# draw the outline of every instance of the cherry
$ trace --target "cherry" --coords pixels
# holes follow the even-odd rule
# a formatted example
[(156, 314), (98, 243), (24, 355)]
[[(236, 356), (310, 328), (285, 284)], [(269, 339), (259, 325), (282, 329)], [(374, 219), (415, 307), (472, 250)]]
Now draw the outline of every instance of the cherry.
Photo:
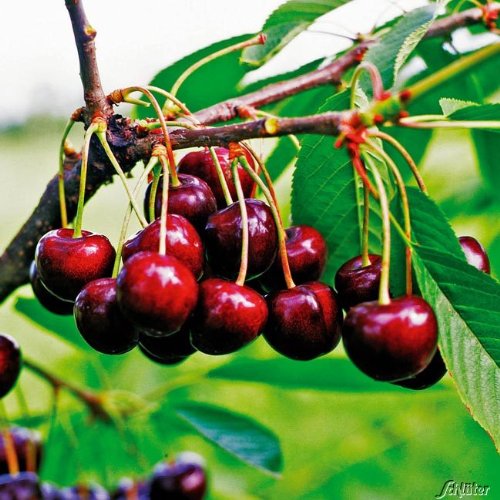
[(154, 337), (144, 334), (140, 335), (139, 346), (144, 355), (156, 363), (168, 365), (176, 364), (184, 360), (197, 350), (190, 344), (189, 329), (185, 324), (179, 331), (166, 337)]
[[(204, 264), (204, 250), (202, 241), (198, 233), (188, 220), (179, 215), (171, 214), (167, 214), (167, 223), (166, 252), (171, 256), (175, 257), (190, 269), (195, 277), (198, 278), (202, 275)], [(160, 219), (157, 219), (146, 227), (139, 231), (125, 242), (122, 253), (124, 263), (133, 255), (142, 251), (158, 252), (160, 235)]]
[(490, 264), (489, 259), (485, 250), (481, 244), (474, 238), (469, 236), (463, 236), (459, 238), (459, 242), (465, 255), (467, 262), (479, 270), (484, 272), (490, 275)]
[(30, 266), (29, 277), (33, 292), (35, 296), (43, 307), (54, 314), (63, 315), (69, 315), (73, 313), (73, 302), (62, 300), (47, 289), (40, 279), (37, 269), (35, 261), (33, 261)]
[(119, 482), (118, 486), (115, 491), (111, 494), (111, 500), (149, 500), (149, 484), (142, 482), (138, 482), (132, 479), (126, 478), (122, 478)]
[[(286, 248), (290, 269), (293, 281), (298, 285), (311, 281), (317, 281), (323, 273), (326, 261), (327, 251), (326, 243), (321, 233), (311, 226), (303, 225), (288, 227), (286, 231), (287, 238), (286, 243)], [(284, 278), (280, 257), (278, 255), (270, 269), (260, 278), (263, 288), (269, 291), (283, 289), (286, 285)]]
[[(213, 214), (209, 217), (205, 230), (205, 240), (207, 251), (207, 256), (214, 273), (229, 278), (234, 278), (238, 273), (241, 260), (242, 234), (242, 224), (239, 204), (237, 201), (228, 207)], [(249, 237), (248, 256), (248, 279), (254, 278), (265, 272), (271, 265), (276, 257), (277, 249), (277, 232), (270, 208), (264, 202), (253, 199), (245, 200), (248, 216)]]
[(437, 383), (443, 378), (447, 371), (445, 364), (439, 350), (436, 350), (436, 352), (432, 358), (428, 366), (419, 373), (412, 377), (394, 382), (393, 383), (402, 387), (414, 390), (420, 390), (425, 389)]
[(343, 334), (344, 347), (349, 357), (359, 369), (374, 379), (385, 381), (396, 381), (409, 378), (416, 375), (428, 366), (437, 349), (438, 326), (435, 315), (431, 307), (423, 298), (416, 296), (405, 296), (393, 300), (388, 304), (381, 304), (376, 301), (362, 303), (350, 309), (344, 321)]
[(44, 500), (65, 500), (65, 499), (62, 495), (60, 490), (55, 485), (46, 482), (41, 484), (41, 498)]
[(252, 341), (260, 334), (266, 322), (268, 314), (266, 302), (258, 293), (248, 287), (220, 279), (214, 278), (201, 282), (198, 304), (194, 312), (191, 324), (191, 342), (194, 347), (204, 353), (214, 355), (227, 354), (238, 350)]
[(42, 456), (42, 445), (41, 438), (38, 432), (35, 432), (25, 428), (17, 427), (12, 427), (0, 433), (0, 474), (7, 474), (9, 470), (7, 458), (5, 438), (5, 432), (9, 433), (12, 439), (18, 461), (19, 469), (21, 472), (28, 471), (28, 467), (32, 473), (39, 470)]
[[(203, 180), (195, 176), (184, 174), (177, 174), (181, 185), (177, 186), (169, 185), (168, 200), (168, 213), (177, 214), (182, 216), (189, 220), (198, 230), (202, 230), (205, 226), (208, 216), (217, 210), (217, 203), (214, 195), (208, 184)], [(158, 187), (155, 199), (155, 218), (161, 217), (162, 195), (162, 189), (163, 181), (161, 177)], [(144, 207), (145, 214), (149, 222), (149, 204), (152, 183), (150, 183), (147, 188), (145, 196)]]
[(119, 274), (117, 280), (117, 296), (120, 307), (124, 315), (140, 329), (145, 330), (150, 334), (160, 336), (174, 333), (181, 328), (196, 305), (198, 293), (198, 285), (191, 271), (181, 262), (173, 256), (163, 255), (153, 252), (139, 252), (128, 259)]
[[(181, 159), (178, 166), (179, 172), (192, 175), (202, 179), (208, 184), (215, 196), (219, 208), (225, 207), (226, 203), (213, 160), (209, 149), (206, 148), (200, 151), (190, 152)], [(234, 183), (232, 179), (231, 164), (229, 157), (229, 150), (221, 147), (216, 147), (215, 151), (225, 177), (232, 198), (236, 199), (236, 191)], [(254, 182), (241, 165), (238, 165), (238, 173), (242, 186), (245, 197), (249, 197), (254, 187)], [(252, 157), (249, 153), (245, 151), (245, 155), (250, 166), (254, 169), (254, 162)]]
[(118, 305), (116, 295), (116, 278), (102, 278), (88, 283), (77, 296), (74, 307), (74, 314), (77, 327), (82, 336), (91, 347), (104, 354), (123, 354), (134, 348), (137, 344), (139, 335), (134, 326), (123, 315)]
[(49, 290), (62, 299), (73, 301), (85, 284), (98, 278), (111, 276), (115, 257), (115, 251), (107, 237), (87, 231), (82, 231), (82, 237), (73, 238), (73, 229), (57, 229), (49, 232), (40, 239), (36, 248), (35, 257), (36, 264), (40, 278), (44, 284)]
[(342, 313), (337, 301), (336, 295), (332, 288), (320, 282), (311, 282), (286, 290), (272, 292), (266, 297), (269, 309), (269, 319), (263, 334), (268, 343), (278, 352), (290, 358), (298, 360), (309, 360), (325, 354), (333, 350), (340, 341), (342, 320)]
[(351, 259), (344, 263), (338, 270), (335, 276), (335, 287), (337, 291), (341, 305), (347, 311), (352, 307), (361, 303), (376, 300), (378, 296), (381, 270), (381, 255), (370, 254), (369, 259), (371, 263), (364, 267), (362, 261), (362, 256), (358, 256)]
[(0, 334), (0, 398), (3, 398), (14, 386), (20, 373), (22, 361), (20, 348), (16, 340), (10, 336), (5, 334)]
[(0, 499), (11, 500), (38, 500), (42, 498), (39, 483), (38, 476), (31, 472), (22, 472), (16, 475), (6, 474), (0, 476)]
[(62, 489), (59, 494), (62, 500), (110, 500), (110, 495), (102, 486), (95, 484), (91, 485), (79, 485)]

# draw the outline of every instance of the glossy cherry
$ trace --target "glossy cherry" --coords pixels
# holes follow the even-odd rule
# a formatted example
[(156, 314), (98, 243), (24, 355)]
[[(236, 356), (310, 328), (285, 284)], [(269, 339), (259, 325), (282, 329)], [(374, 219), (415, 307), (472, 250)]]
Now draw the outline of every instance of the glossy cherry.
[[(180, 215), (167, 214), (167, 223), (166, 253), (176, 258), (189, 268), (195, 277), (199, 278), (203, 272), (204, 262), (204, 250), (202, 241), (198, 233), (188, 220)], [(123, 261), (125, 262), (133, 255), (142, 251), (158, 252), (159, 248), (160, 232), (160, 219), (157, 219), (146, 227), (138, 232), (127, 240), (124, 244), (122, 254)]]
[(201, 283), (198, 304), (194, 312), (191, 324), (191, 343), (196, 349), (207, 354), (215, 355), (226, 354), (237, 351), (255, 339), (262, 331), (266, 322), (268, 314), (266, 302), (263, 297), (249, 287), (220, 279), (212, 278)]
[(185, 325), (177, 332), (171, 335), (164, 337), (155, 337), (145, 334), (140, 335), (139, 346), (144, 355), (153, 361), (158, 363), (167, 365), (176, 364), (186, 359), (197, 350), (191, 345), (189, 331), (189, 327)]
[[(219, 208), (225, 207), (226, 203), (213, 160), (209, 149), (206, 148), (200, 151), (190, 152), (181, 159), (178, 166), (180, 173), (192, 175), (204, 180), (209, 186), (215, 196)], [(236, 191), (234, 183), (232, 179), (231, 164), (229, 157), (229, 150), (221, 147), (216, 147), (215, 151), (225, 177), (232, 198), (236, 200)], [(238, 165), (238, 173), (242, 186), (245, 197), (249, 197), (254, 187), (254, 182), (241, 165)], [(250, 166), (254, 169), (254, 162), (252, 156), (247, 152), (244, 153)]]
[(0, 334), (0, 398), (2, 398), (7, 394), (8, 394), (15, 384), (19, 375), (21, 369), (22, 361), (20, 348), (16, 340), (10, 336), (5, 334)]
[[(239, 203), (236, 202), (226, 208), (211, 215), (207, 222), (204, 238), (207, 250), (207, 256), (213, 272), (217, 275), (229, 278), (235, 278), (239, 270), (241, 259), (242, 235), (242, 224)], [(248, 199), (244, 201), (247, 208), (249, 233), (248, 260), (248, 279), (254, 278), (265, 272), (272, 264), (276, 256), (278, 243), (276, 227), (269, 206), (260, 200)]]
[(154, 252), (139, 252), (131, 257), (124, 265), (118, 276), (117, 283), (117, 296), (120, 307), (124, 315), (140, 329), (145, 330), (150, 334), (160, 336), (172, 334), (181, 329), (196, 305), (198, 293), (198, 285), (192, 273), (184, 264), (174, 257), (168, 255), (164, 256)]
[[(208, 216), (217, 210), (217, 203), (214, 195), (211, 189), (206, 182), (199, 178), (188, 174), (177, 174), (181, 185), (173, 187), (170, 183), (168, 197), (168, 213), (180, 215), (187, 219), (199, 230), (203, 230), (205, 226)], [(155, 218), (161, 217), (162, 195), (162, 179), (161, 177), (157, 190), (155, 201)], [(145, 196), (144, 209), (148, 221), (151, 222), (149, 218), (149, 202), (151, 194), (151, 188), (152, 184), (150, 183), (147, 188)]]
[(40, 240), (36, 248), (35, 257), (36, 264), (40, 278), (46, 287), (57, 296), (63, 299), (73, 301), (85, 284), (99, 278), (111, 276), (115, 255), (115, 250), (106, 236), (92, 233), (88, 231), (82, 231), (82, 237), (73, 238), (73, 229), (56, 229), (45, 234)]
[(77, 327), (82, 336), (91, 347), (104, 354), (122, 354), (131, 350), (137, 345), (139, 335), (137, 330), (131, 322), (124, 317), (118, 305), (116, 290), (116, 278), (102, 278), (88, 283), (77, 296), (74, 307), (74, 314)]
[(369, 259), (371, 263), (364, 267), (362, 261), (362, 256), (358, 256), (351, 259), (344, 263), (338, 270), (335, 276), (335, 285), (341, 305), (347, 311), (352, 307), (363, 302), (369, 302), (377, 299), (379, 290), (381, 267), (381, 255), (370, 254)]
[(9, 472), (6, 449), (5, 435), (6, 431), (10, 434), (15, 450), (18, 462), (19, 469), (21, 472), (25, 471), (36, 472), (39, 470), (42, 456), (42, 444), (40, 434), (32, 430), (20, 427), (12, 427), (0, 433), (0, 474), (6, 474)]
[(385, 381), (397, 381), (417, 375), (429, 365), (436, 351), (437, 346), (438, 330), (436, 318), (432, 308), (423, 298), (415, 296), (405, 296), (394, 299), (388, 304), (381, 305), (376, 301), (362, 303), (350, 309), (344, 321), (343, 334), (344, 347), (349, 357), (359, 369), (374, 379)]
[[(311, 281), (317, 281), (321, 276), (325, 268), (327, 253), (327, 248), (326, 243), (321, 233), (311, 226), (303, 225), (288, 227), (285, 232), (287, 237), (286, 244), (287, 255), (293, 281), (298, 285)], [(286, 287), (280, 258), (278, 254), (270, 269), (261, 276), (260, 280), (264, 289), (268, 291), (273, 290), (279, 290)]]
[(397, 381), (393, 383), (402, 387), (414, 390), (423, 390), (439, 382), (446, 374), (447, 370), (439, 350), (437, 350), (428, 366), (426, 368), (416, 375), (407, 379)]
[(467, 262), (479, 270), (484, 272), (490, 275), (490, 264), (488, 256), (485, 250), (481, 244), (474, 238), (469, 236), (463, 236), (459, 238), (459, 242), (465, 255)]
[(38, 273), (35, 261), (33, 261), (30, 266), (29, 277), (33, 292), (35, 296), (42, 306), (49, 311), (55, 314), (62, 315), (71, 315), (73, 312), (73, 301), (66, 301), (61, 299), (48, 290), (42, 282)]
[(0, 476), (0, 499), (11, 500), (37, 500), (42, 499), (38, 476), (31, 472), (22, 472), (16, 475), (6, 474)]
[(264, 336), (268, 343), (278, 352), (290, 358), (298, 360), (309, 360), (325, 354), (333, 350), (340, 341), (342, 320), (342, 313), (335, 294), (332, 288), (320, 282), (311, 282), (289, 289), (270, 293), (266, 298), (269, 309), (269, 317), (267, 325), (264, 331)]

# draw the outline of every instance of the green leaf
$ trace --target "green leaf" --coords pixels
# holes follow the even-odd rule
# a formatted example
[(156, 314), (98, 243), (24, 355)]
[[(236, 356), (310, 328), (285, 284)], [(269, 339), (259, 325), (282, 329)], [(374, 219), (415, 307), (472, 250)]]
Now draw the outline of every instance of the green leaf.
[(266, 62), (298, 35), (305, 30), (319, 17), (335, 9), (348, 2), (350, 0), (311, 0), (307, 1), (299, 0), (289, 0), (281, 5), (269, 16), (264, 25), (263, 32), (267, 37), (265, 45), (259, 45), (247, 48), (243, 51), (242, 61), (253, 66), (260, 66)]
[(491, 128), (487, 129), (500, 134), (500, 103), (492, 103), (490, 104), (483, 104), (479, 105), (475, 104), (460, 108), (453, 112), (448, 116), (451, 120), (468, 121), (478, 121), (491, 122)]
[(270, 430), (250, 418), (219, 407), (203, 404), (185, 404), (177, 407), (176, 412), (178, 416), (187, 422), (206, 438), (249, 465), (272, 475), (279, 475), (283, 468), (281, 447), (277, 436)]
[(479, 104), (471, 101), (467, 101), (458, 99), (443, 98), (438, 100), (444, 115), (450, 115), (456, 111), (471, 106), (479, 105)]

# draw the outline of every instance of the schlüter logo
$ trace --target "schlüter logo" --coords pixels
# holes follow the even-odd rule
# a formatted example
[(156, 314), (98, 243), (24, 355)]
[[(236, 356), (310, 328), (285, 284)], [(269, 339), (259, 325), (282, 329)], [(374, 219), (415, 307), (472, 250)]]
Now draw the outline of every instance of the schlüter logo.
[(474, 482), (470, 483), (461, 482), (457, 482), (453, 480), (447, 480), (444, 484), (439, 494), (435, 495), (436, 500), (440, 500), (446, 497), (455, 497), (462, 498), (470, 496), (487, 496), (490, 490), (490, 486), (486, 485), (482, 486)]

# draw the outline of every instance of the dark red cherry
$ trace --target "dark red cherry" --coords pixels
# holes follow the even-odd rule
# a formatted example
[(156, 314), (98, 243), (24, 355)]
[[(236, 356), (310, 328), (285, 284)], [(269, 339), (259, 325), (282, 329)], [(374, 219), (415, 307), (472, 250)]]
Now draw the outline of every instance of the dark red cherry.
[(5, 474), (0, 476), (0, 499), (5, 500), (38, 500), (42, 499), (38, 476), (31, 472), (22, 472), (18, 474)]
[(351, 308), (344, 321), (343, 334), (344, 347), (349, 357), (359, 369), (374, 379), (385, 381), (396, 381), (415, 376), (428, 366), (437, 349), (438, 328), (436, 318), (432, 308), (423, 298), (416, 296), (405, 296), (393, 300), (388, 304), (383, 305), (375, 301), (363, 303)]
[(332, 288), (320, 282), (311, 282), (289, 289), (270, 293), (266, 298), (269, 309), (269, 317), (267, 325), (264, 331), (264, 336), (268, 343), (278, 352), (290, 358), (298, 360), (310, 360), (332, 351), (340, 341), (342, 320), (342, 312), (337, 302), (336, 295)]
[(61, 500), (109, 500), (110, 497), (108, 492), (101, 486), (97, 484), (88, 485), (82, 484), (78, 485), (61, 489), (59, 493)]
[(0, 433), (0, 474), (6, 474), (9, 472), (6, 449), (6, 438), (5, 433), (8, 432), (12, 440), (18, 461), (19, 471), (24, 471), (37, 472), (40, 467), (42, 452), (42, 445), (40, 433), (21, 427), (12, 427)]
[(128, 478), (122, 478), (114, 492), (110, 495), (112, 500), (149, 500), (149, 485), (145, 482), (138, 482), (135, 480)]
[[(201, 275), (203, 271), (204, 261), (204, 250), (202, 241), (198, 233), (188, 220), (179, 215), (171, 214), (167, 214), (167, 227), (166, 250), (167, 254), (175, 257), (190, 269), (197, 280)], [(133, 255), (142, 251), (158, 252), (159, 248), (160, 232), (160, 219), (157, 219), (146, 227), (139, 231), (125, 242), (122, 253), (124, 263)]]
[[(215, 196), (219, 208), (225, 207), (226, 203), (216, 170), (209, 149), (206, 148), (200, 151), (190, 152), (181, 159), (178, 166), (180, 173), (189, 174), (197, 177), (205, 181), (209, 186)], [(221, 166), (233, 200), (236, 199), (236, 191), (234, 183), (232, 179), (231, 164), (229, 157), (229, 150), (221, 147), (215, 147), (217, 157)], [(250, 197), (255, 183), (241, 165), (238, 165), (238, 173), (242, 186), (245, 197)], [(254, 162), (252, 156), (245, 151), (245, 155), (250, 166), (254, 169)]]
[(192, 273), (184, 264), (174, 257), (168, 255), (164, 256), (154, 252), (140, 252), (129, 258), (118, 275), (117, 284), (117, 296), (120, 307), (124, 315), (140, 329), (145, 330), (150, 334), (160, 336), (171, 334), (181, 329), (196, 305), (198, 293), (198, 285)]
[(5, 334), (0, 334), (0, 398), (3, 398), (14, 386), (20, 373), (22, 361), (20, 348), (16, 340), (10, 336)]
[[(286, 243), (287, 254), (292, 278), (296, 285), (302, 284), (311, 281), (317, 281), (321, 276), (324, 270), (327, 254), (327, 248), (326, 243), (321, 233), (311, 226), (303, 225), (288, 227), (286, 231), (287, 238)], [(280, 257), (278, 254), (271, 268), (259, 278), (263, 287), (267, 290), (280, 290), (286, 288)]]
[(116, 278), (102, 278), (88, 283), (77, 296), (74, 307), (74, 314), (77, 328), (86, 342), (94, 349), (104, 354), (123, 354), (134, 348), (137, 344), (139, 335), (133, 324), (124, 317), (117, 303), (116, 284)]
[[(199, 230), (203, 230), (209, 215), (217, 210), (217, 203), (214, 194), (206, 182), (199, 178), (191, 175), (183, 174), (178, 174), (180, 185), (174, 187), (170, 183), (168, 197), (168, 213), (180, 215), (187, 219)], [(162, 177), (159, 183), (155, 200), (155, 218), (161, 217), (162, 195)], [(144, 209), (147, 220), (151, 222), (149, 218), (149, 203), (152, 183), (150, 183), (147, 188), (145, 196)]]
[(36, 248), (35, 257), (36, 264), (40, 278), (46, 287), (57, 296), (63, 299), (73, 301), (85, 284), (99, 278), (111, 276), (115, 257), (115, 250), (106, 236), (92, 233), (88, 231), (82, 231), (82, 237), (73, 238), (73, 229), (57, 229), (49, 232), (40, 239)]
[(415, 376), (394, 382), (393, 383), (402, 387), (414, 390), (423, 390), (437, 383), (443, 378), (447, 371), (445, 364), (439, 350), (437, 350), (428, 366)]
[[(229, 278), (235, 278), (239, 270), (241, 259), (242, 235), (242, 224), (239, 203), (235, 202), (228, 207), (213, 214), (209, 218), (205, 230), (205, 242), (207, 250), (207, 255), (213, 273)], [(271, 265), (276, 257), (278, 241), (276, 228), (270, 208), (264, 202), (254, 199), (246, 199), (245, 203), (247, 208), (249, 233), (248, 262), (248, 279), (254, 278), (265, 272)]]
[(463, 236), (459, 238), (459, 242), (465, 255), (467, 262), (479, 270), (484, 272), (490, 275), (490, 264), (488, 256), (485, 250), (481, 244), (474, 238), (469, 236)]
[(185, 325), (179, 331), (171, 335), (164, 337), (155, 337), (145, 334), (140, 335), (139, 345), (142, 352), (150, 359), (158, 363), (167, 365), (176, 364), (186, 359), (197, 350), (191, 345), (189, 331), (189, 327)]
[(381, 269), (381, 258), (379, 255), (369, 254), (370, 265), (363, 266), (362, 260), (362, 256), (355, 257), (349, 260), (340, 267), (335, 276), (335, 285), (341, 305), (346, 311), (355, 305), (365, 302), (376, 300), (378, 298)]
[(35, 261), (33, 261), (30, 266), (29, 277), (33, 292), (35, 296), (42, 306), (49, 311), (55, 314), (62, 315), (71, 315), (73, 312), (73, 301), (66, 301), (61, 299), (48, 290), (42, 282), (39, 277)]
[(207, 354), (214, 355), (226, 354), (237, 351), (255, 339), (262, 331), (266, 322), (268, 313), (266, 302), (263, 297), (249, 287), (220, 279), (214, 278), (201, 283), (198, 303), (190, 323), (191, 329), (191, 343), (198, 350)]

